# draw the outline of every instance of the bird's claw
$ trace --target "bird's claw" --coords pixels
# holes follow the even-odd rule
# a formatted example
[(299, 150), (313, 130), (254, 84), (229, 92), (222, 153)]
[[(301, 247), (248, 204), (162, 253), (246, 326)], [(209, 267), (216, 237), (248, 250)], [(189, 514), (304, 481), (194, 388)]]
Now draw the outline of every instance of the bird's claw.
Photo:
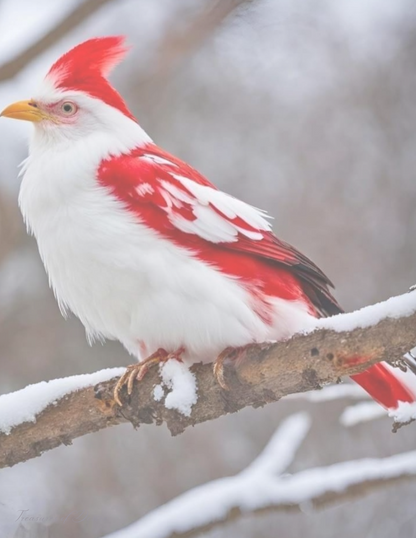
[(127, 367), (125, 372), (120, 378), (117, 383), (114, 389), (113, 396), (116, 403), (121, 407), (123, 406), (119, 395), (121, 390), (126, 384), (129, 385), (129, 381), (130, 377), (137, 375), (140, 368), (140, 364), (135, 365), (131, 365)]
[(267, 349), (270, 345), (270, 343), (266, 342), (262, 344), (250, 343), (240, 347), (227, 347), (219, 354), (213, 366), (213, 373), (218, 383), (223, 390), (230, 390), (230, 388), (225, 380), (224, 369), (225, 362), (228, 360), (232, 361), (234, 367), (238, 367), (251, 349)]
[(114, 389), (113, 396), (116, 403), (122, 408), (123, 404), (120, 398), (120, 393), (124, 386), (126, 385), (128, 397), (132, 394), (135, 381), (141, 381), (151, 367), (174, 358), (179, 361), (182, 361), (181, 354), (185, 351), (184, 348), (179, 348), (176, 352), (170, 353), (161, 348), (158, 350), (143, 361), (129, 366), (127, 367), (125, 372), (118, 381)]
[(170, 358), (166, 351), (161, 348), (142, 362), (131, 365), (127, 367), (125, 372), (118, 381), (114, 389), (113, 396), (116, 403), (122, 408), (123, 404), (120, 398), (120, 393), (123, 387), (127, 386), (127, 393), (129, 396), (132, 394), (134, 382), (135, 380), (140, 381), (142, 380), (152, 365), (159, 363)]
[(229, 390), (229, 387), (225, 380), (224, 373), (224, 364), (227, 359), (232, 359), (236, 351), (233, 347), (227, 347), (219, 354), (213, 366), (213, 372), (214, 376), (219, 384), (223, 390)]

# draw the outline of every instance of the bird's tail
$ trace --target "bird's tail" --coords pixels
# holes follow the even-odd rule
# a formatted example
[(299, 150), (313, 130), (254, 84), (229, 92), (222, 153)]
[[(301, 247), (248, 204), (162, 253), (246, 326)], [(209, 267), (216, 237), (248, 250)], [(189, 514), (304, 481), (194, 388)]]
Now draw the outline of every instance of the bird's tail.
[(411, 403), (416, 401), (416, 361), (408, 354), (404, 359), (408, 370), (405, 372), (398, 368), (394, 368), (386, 363), (379, 363), (372, 366), (363, 372), (350, 377), (363, 388), (375, 400), (386, 409), (396, 409), (400, 402), (407, 402)]

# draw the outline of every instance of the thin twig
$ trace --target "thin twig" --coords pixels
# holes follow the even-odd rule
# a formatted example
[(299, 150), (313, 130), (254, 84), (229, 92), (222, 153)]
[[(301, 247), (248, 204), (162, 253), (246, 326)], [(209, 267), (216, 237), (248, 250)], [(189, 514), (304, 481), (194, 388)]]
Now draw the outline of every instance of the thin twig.
[(55, 26), (51, 29), (37, 41), (13, 58), (0, 66), (0, 82), (3, 82), (14, 77), (38, 56), (44, 52), (61, 39), (65, 35), (71, 31), (93, 14), (106, 4), (114, 0), (86, 0), (78, 5)]

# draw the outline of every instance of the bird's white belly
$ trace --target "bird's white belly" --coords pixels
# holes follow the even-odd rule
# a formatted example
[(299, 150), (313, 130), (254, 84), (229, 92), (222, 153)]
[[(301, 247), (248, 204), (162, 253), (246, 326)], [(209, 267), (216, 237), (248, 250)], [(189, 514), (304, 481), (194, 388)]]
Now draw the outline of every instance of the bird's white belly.
[[(91, 338), (102, 337), (120, 340), (128, 350), (139, 358), (143, 358), (160, 347), (172, 352), (183, 346), (186, 350), (186, 357), (193, 361), (211, 361), (226, 346), (240, 346), (251, 342), (286, 336), (298, 329), (299, 311), (292, 306), (293, 312), (288, 312), (288, 301), (282, 301), (277, 310), (279, 319), (273, 328), (266, 324), (254, 311), (250, 294), (238, 282), (200, 261), (193, 259), (190, 254), (158, 237), (143, 228), (143, 233), (139, 232), (122, 237), (107, 235), (87, 249), (80, 249), (75, 239), (71, 250), (56, 247), (60, 240), (57, 229), (55, 249), (44, 258), (57, 298), (80, 318)], [(294, 324), (289, 330), (287, 325)]]
[(62, 240), (61, 226), (56, 226), (49, 234), (46, 242), (39, 238), (39, 248), (56, 295), (63, 309), (68, 308), (80, 318), (91, 338), (103, 337), (120, 340), (130, 352), (138, 355), (141, 346), (144, 353), (150, 353), (161, 347), (172, 352), (184, 345), (187, 355), (195, 360), (212, 360), (218, 352), (228, 345), (236, 346), (267, 338), (268, 328), (250, 307), (250, 297), (247, 291), (231, 278), (195, 259), (185, 251), (150, 233), (139, 224), (135, 224), (135, 233), (121, 237), (108, 231), (100, 238), (95, 235), (93, 244), (86, 245), (80, 241), (84, 229), (79, 222), (77, 230), (72, 222), (70, 233), (66, 224), (66, 241)]

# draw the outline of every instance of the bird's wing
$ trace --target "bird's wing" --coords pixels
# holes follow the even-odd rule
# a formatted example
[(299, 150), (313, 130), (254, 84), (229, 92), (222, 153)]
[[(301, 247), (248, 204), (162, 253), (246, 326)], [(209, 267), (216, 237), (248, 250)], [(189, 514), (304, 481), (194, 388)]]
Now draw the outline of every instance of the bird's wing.
[[(182, 161), (152, 145), (138, 148), (129, 154), (109, 158), (101, 163), (98, 173), (99, 183), (106, 187), (147, 225), (169, 239), (184, 247), (207, 252), (245, 254), (244, 263), (250, 257), (285, 269), (300, 279), (303, 291), (321, 316), (338, 313), (342, 310), (327, 288), (333, 284), (314, 263), (292, 246), (278, 239), (273, 233), (266, 213), (219, 190), (194, 169)], [(235, 255), (233, 262), (242, 264), (242, 258)]]

